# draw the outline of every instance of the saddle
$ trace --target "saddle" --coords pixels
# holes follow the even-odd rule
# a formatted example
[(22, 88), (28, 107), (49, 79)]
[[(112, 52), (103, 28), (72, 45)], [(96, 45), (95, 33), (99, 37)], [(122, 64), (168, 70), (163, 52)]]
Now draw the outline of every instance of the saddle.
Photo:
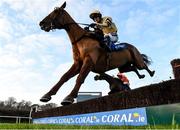
[(95, 40), (99, 41), (99, 42), (101, 45), (104, 41), (104, 35), (101, 29), (97, 28), (96, 29), (95, 27), (93, 31), (89, 30), (89, 27), (86, 27), (84, 28), (87, 32), (86, 36), (91, 37), (89, 38), (97, 39)]
[(107, 51), (108, 52), (120, 51), (126, 49), (127, 48), (127, 44), (125, 43), (112, 44), (112, 45), (113, 46), (109, 47), (104, 43), (108, 41), (105, 41), (104, 36), (104, 35), (101, 29), (97, 28), (94, 28), (94, 31), (90, 31), (88, 27), (83, 28), (88, 32), (87, 35), (89, 37), (97, 40), (98, 41), (99, 41), (101, 47)]

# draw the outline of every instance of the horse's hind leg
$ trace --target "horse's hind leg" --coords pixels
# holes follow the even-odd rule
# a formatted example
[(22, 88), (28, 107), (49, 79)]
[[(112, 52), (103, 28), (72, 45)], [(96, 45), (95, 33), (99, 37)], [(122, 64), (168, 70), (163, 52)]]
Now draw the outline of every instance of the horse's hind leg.
[(127, 72), (134, 71), (137, 75), (139, 78), (140, 79), (144, 78), (146, 76), (143, 74), (141, 75), (138, 71), (136, 67), (132, 64), (126, 64), (128, 65), (124, 65), (123, 67), (118, 68), (119, 71), (123, 73), (123, 72)]
[(146, 64), (144, 69), (147, 70), (147, 71), (151, 77), (154, 76), (155, 71), (154, 70), (152, 71), (149, 69), (147, 65)]
[(134, 67), (133, 71), (138, 75), (139, 79), (141, 79), (145, 77), (145, 75), (143, 73), (142, 75), (140, 74), (135, 66), (132, 67)]
[(95, 76), (94, 77), (95, 82), (96, 81), (99, 80), (103, 80), (103, 76), (100, 74)]

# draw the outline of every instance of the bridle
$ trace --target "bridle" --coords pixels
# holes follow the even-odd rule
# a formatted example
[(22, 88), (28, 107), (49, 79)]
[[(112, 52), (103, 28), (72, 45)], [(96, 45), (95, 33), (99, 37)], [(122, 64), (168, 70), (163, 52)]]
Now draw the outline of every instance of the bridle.
[[(55, 6), (54, 11), (59, 11), (57, 12), (56, 13), (52, 18), (50, 18), (51, 23), (50, 21), (50, 30), (55, 31), (56, 28), (60, 29), (64, 27), (64, 25), (58, 25), (61, 26), (61, 28), (57, 26), (57, 25), (60, 23), (56, 24), (57, 18), (58, 15), (62, 17), (63, 13), (63, 11), (61, 10), (64, 10), (58, 7), (56, 7)], [(64, 23), (63, 20), (62, 22)], [(60, 14), (59, 15), (59, 13), (60, 13)]]
[[(63, 9), (59, 8), (60, 7), (56, 7), (53, 9), (58, 11), (55, 16), (54, 16), (49, 20), (51, 21), (50, 24), (50, 30), (55, 31), (56, 28), (60, 29), (65, 28), (63, 29), (69, 30), (68, 27), (68, 25), (77, 24), (87, 26), (91, 25), (90, 24), (82, 23), (75, 23), (77, 22), (68, 23), (59, 25), (60, 24), (58, 23), (57, 25), (55, 24), (57, 20), (57, 15), (61, 16), (62, 17), (64, 16)], [(64, 23), (64, 20), (62, 19), (63, 21), (60, 23)], [(58, 25), (60, 26), (58, 28)]]
[[(50, 17), (50, 30), (55, 31), (57, 29), (64, 29), (68, 31), (70, 30), (69, 25), (76, 24), (87, 26), (89, 26), (89, 24), (81, 23), (77, 23), (75, 22), (63, 24), (64, 23), (64, 19), (62, 17), (61, 20), (62, 20), (60, 25), (59, 21), (57, 24), (56, 22), (58, 21), (57, 18), (59, 19), (58, 16), (63, 17), (64, 16), (63, 9), (59, 8), (60, 7), (56, 7), (55, 6), (54, 11), (59, 11), (54, 13), (57, 13), (52, 16), (54, 17)], [(71, 43), (73, 44), (81, 40), (85, 35), (85, 32), (84, 34), (74, 41)]]

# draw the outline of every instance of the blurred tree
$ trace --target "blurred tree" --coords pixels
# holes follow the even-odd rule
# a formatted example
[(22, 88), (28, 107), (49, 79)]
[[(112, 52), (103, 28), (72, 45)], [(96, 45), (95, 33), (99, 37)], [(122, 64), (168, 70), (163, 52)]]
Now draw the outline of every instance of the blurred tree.
[(5, 104), (6, 108), (9, 108), (7, 109), (12, 108), (16, 108), (17, 103), (15, 98), (13, 97), (9, 97), (8, 100), (5, 101)]
[(5, 106), (5, 105), (4, 101), (0, 101), (0, 108), (4, 108)]
[(53, 103), (49, 103), (47, 104), (39, 106), (41, 107), (41, 110), (45, 110), (57, 107), (57, 104)]
[(20, 110), (25, 110), (29, 111), (31, 107), (32, 102), (23, 100), (21, 102), (17, 103), (17, 109)]
[[(32, 102), (30, 101), (20, 100), (22, 101), (18, 102), (17, 103), (16, 98), (12, 97), (9, 97), (8, 100), (4, 101), (0, 101), (0, 109), (3, 110), (1, 109), (7, 110), (11, 109), (21, 111), (30, 111), (32, 104)], [(58, 106), (56, 105), (58, 104), (53, 103), (49, 103), (44, 105), (39, 105), (39, 108), (42, 110), (50, 109)]]

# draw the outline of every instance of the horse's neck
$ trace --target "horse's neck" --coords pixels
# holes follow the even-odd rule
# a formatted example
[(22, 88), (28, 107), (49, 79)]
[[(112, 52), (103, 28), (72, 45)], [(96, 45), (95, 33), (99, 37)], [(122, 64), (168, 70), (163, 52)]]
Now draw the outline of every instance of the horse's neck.
[(71, 43), (77, 42), (85, 33), (85, 30), (80, 27), (73, 19), (66, 11), (66, 16), (65, 20), (66, 18), (67, 28), (65, 29), (68, 34), (69, 37), (71, 41)]

